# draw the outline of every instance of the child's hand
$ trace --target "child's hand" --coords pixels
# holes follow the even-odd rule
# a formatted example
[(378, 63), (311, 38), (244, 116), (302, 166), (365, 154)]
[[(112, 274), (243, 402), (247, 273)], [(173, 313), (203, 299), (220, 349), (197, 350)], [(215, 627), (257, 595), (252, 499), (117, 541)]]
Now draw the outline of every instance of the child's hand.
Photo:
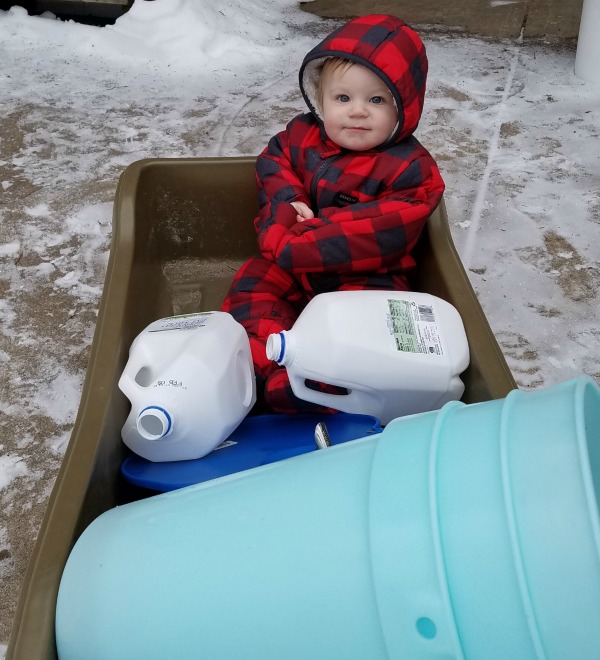
[(291, 202), (291, 205), (294, 207), (298, 214), (296, 220), (298, 222), (304, 222), (305, 220), (314, 218), (314, 214), (308, 205), (302, 202)]

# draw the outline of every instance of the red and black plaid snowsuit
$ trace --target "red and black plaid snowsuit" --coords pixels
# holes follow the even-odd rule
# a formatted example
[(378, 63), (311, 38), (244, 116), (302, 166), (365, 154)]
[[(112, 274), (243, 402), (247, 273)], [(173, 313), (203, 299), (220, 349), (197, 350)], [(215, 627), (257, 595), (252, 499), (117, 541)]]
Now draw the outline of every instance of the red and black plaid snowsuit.
[[(283, 131), (273, 137), (257, 161), (259, 214), (255, 221), (260, 254), (246, 262), (237, 273), (222, 309), (232, 314), (246, 329), (249, 335), (259, 391), (270, 410), (285, 412), (314, 409), (312, 405), (295, 398), (291, 390), (285, 369), (266, 359), (265, 342), (270, 334), (291, 328), (299, 313), (315, 294), (336, 290), (365, 289), (407, 290), (407, 275), (416, 264), (411, 254), (425, 223), (440, 201), (445, 186), (434, 160), (413, 135), (422, 112), (428, 64), (424, 47), (417, 33), (396, 17), (379, 15), (355, 19), (330, 35), (307, 55), (300, 70), (300, 88), (311, 112), (294, 118)], [(395, 132), (385, 144), (363, 153), (344, 150), (326, 137), (314, 100), (319, 63), (331, 55), (351, 60), (370, 68), (385, 81), (393, 95), (400, 119)], [(314, 210), (315, 218), (298, 223), (292, 201), (302, 201)]]

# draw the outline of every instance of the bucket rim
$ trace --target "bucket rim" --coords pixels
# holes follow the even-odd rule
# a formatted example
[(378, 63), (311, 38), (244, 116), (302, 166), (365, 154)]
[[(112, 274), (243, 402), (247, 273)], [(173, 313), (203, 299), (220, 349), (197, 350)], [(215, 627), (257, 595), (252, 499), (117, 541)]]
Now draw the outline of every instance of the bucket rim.
[[(586, 420), (588, 416), (588, 409), (589, 403), (587, 393), (592, 392), (600, 409), (600, 387), (591, 376), (582, 376), (574, 380), (574, 396), (576, 404), (575, 415), (577, 446), (582, 478), (589, 518), (597, 554), (600, 562), (600, 507), (598, 501), (598, 496), (593, 473), (589, 450), (590, 433), (586, 428)], [(600, 473), (596, 479), (600, 482)], [(600, 493), (600, 483), (597, 489)]]

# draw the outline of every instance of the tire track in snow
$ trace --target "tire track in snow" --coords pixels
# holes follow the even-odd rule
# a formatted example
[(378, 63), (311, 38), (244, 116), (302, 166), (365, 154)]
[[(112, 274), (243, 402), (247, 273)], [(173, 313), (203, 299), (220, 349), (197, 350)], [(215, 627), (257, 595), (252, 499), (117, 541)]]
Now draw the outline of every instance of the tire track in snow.
[(507, 101), (510, 96), (521, 49), (521, 38), (514, 47), (509, 70), (505, 82), (502, 96), (499, 102), (496, 117), (493, 123), (493, 131), (489, 146), (486, 165), (477, 192), (473, 206), (462, 258), (465, 270), (469, 271), (476, 245), (477, 237), (486, 200), (490, 177), (493, 171), (500, 150), (499, 145), (503, 116)]

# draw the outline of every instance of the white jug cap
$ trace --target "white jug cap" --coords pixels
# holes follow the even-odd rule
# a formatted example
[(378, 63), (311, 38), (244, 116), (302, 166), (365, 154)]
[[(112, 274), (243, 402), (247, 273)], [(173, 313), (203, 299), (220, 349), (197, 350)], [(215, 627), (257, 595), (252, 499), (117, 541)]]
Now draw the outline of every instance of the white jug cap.
[(278, 332), (270, 335), (267, 340), (266, 349), (266, 354), (268, 359), (276, 362), (281, 365), (284, 359), (286, 348), (285, 332)]
[(173, 423), (170, 414), (164, 408), (156, 406), (148, 406), (139, 413), (137, 420), (137, 429), (141, 436), (147, 440), (158, 440), (166, 436), (171, 432)]

